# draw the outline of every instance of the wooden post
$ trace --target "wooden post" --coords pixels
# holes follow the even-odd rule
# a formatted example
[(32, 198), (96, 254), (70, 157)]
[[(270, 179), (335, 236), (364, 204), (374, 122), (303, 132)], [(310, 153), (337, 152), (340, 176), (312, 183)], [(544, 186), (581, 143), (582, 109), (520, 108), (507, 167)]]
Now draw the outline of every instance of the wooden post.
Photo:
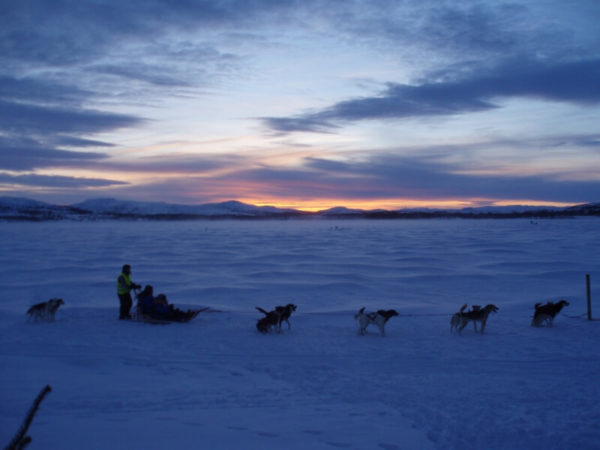
[(586, 273), (586, 281), (587, 301), (587, 308), (588, 320), (592, 320), (591, 303), (591, 294), (590, 279), (590, 275)]

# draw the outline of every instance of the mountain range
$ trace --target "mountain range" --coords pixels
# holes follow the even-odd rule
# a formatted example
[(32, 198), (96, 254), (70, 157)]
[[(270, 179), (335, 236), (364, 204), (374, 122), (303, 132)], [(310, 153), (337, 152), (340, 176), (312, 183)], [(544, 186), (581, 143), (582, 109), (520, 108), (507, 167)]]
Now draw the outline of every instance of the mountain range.
[(343, 207), (337, 207), (316, 212), (310, 212), (266, 206), (256, 206), (235, 201), (197, 205), (188, 205), (157, 202), (138, 202), (104, 198), (88, 200), (70, 205), (56, 205), (25, 198), (7, 197), (0, 197), (0, 220), (9, 221), (88, 220), (126, 219), (143, 220), (183, 220), (206, 219), (279, 219), (302, 218), (361, 218), (374, 219), (429, 218), (448, 217), (463, 218), (563, 217), (589, 215), (600, 215), (600, 203), (591, 203), (567, 207), (537, 206), (526, 206), (520, 205), (496, 207), (490, 206), (477, 208), (451, 209), (431, 209), (425, 208), (415, 209), (385, 210), (381, 209), (371, 210), (350, 209)]

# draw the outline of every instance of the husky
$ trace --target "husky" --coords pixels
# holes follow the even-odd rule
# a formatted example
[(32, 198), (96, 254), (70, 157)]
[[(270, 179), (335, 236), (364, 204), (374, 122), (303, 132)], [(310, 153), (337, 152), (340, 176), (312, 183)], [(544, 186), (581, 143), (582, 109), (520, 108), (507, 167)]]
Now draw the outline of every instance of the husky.
[(365, 306), (359, 310), (354, 319), (359, 321), (359, 327), (358, 334), (363, 335), (365, 334), (367, 326), (371, 324), (376, 324), (379, 328), (381, 336), (385, 336), (385, 325), (390, 318), (394, 316), (398, 316), (398, 313), (394, 309), (386, 310), (381, 309), (375, 312), (369, 312), (365, 313)]
[(473, 305), (470, 311), (465, 311), (467, 304), (464, 304), (459, 311), (452, 316), (451, 321), (451, 332), (455, 330), (460, 334), (469, 322), (473, 321), (475, 333), (477, 330), (477, 322), (481, 323), (481, 328), (480, 333), (483, 334), (484, 332), (488, 317), (491, 312), (496, 312), (500, 309), (491, 303), (482, 308), (477, 305)]
[(59, 298), (53, 298), (46, 302), (42, 302), (34, 305), (29, 308), (27, 312), (30, 321), (33, 318), (36, 323), (38, 320), (51, 321), (55, 321), (55, 314), (59, 307), (64, 304), (63, 300)]
[(297, 310), (297, 305), (290, 303), (284, 306), (276, 306), (275, 311), (279, 314), (279, 318), (278, 325), (281, 331), (281, 324), (285, 321), (288, 326), (288, 330), (292, 329), (291, 328), (289, 320), (293, 311)]
[(281, 333), (282, 322), (286, 320), (289, 331), (291, 328), (289, 319), (293, 311), (295, 311), (297, 307), (296, 305), (290, 303), (285, 306), (276, 306), (274, 310), (268, 312), (260, 307), (256, 307), (257, 310), (265, 314), (265, 317), (259, 319), (256, 325), (258, 330), (263, 333), (267, 333), (273, 327), (277, 327), (277, 331)]
[(556, 303), (550, 301), (543, 305), (540, 303), (536, 303), (534, 307), (535, 309), (534, 315), (530, 326), (540, 327), (544, 324), (549, 327), (552, 327), (554, 318), (555, 318), (564, 306), (569, 306), (570, 303), (565, 300), (561, 300)]

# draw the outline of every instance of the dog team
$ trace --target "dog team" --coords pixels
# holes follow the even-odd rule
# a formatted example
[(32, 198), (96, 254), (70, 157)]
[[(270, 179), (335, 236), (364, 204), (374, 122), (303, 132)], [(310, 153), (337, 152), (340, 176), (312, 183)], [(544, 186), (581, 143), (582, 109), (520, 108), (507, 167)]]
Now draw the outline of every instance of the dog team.
[[(480, 334), (484, 333), (489, 314), (498, 312), (499, 308), (491, 303), (483, 307), (473, 305), (470, 310), (466, 312), (467, 304), (463, 304), (459, 311), (451, 316), (450, 331), (462, 332), (469, 322), (473, 322), (475, 332), (478, 332), (477, 323), (480, 323)], [(267, 311), (260, 307), (255, 308), (265, 315), (257, 321), (256, 327), (259, 332), (264, 333), (274, 330), (281, 334), (282, 324), (285, 320), (289, 331), (291, 327), (289, 320), (292, 313), (297, 309), (296, 305), (290, 303), (284, 306), (277, 306), (271, 311)], [(142, 287), (131, 280), (131, 266), (126, 263), (117, 279), (117, 293), (120, 303), (120, 312), (119, 319), (131, 319), (130, 310), (132, 305), (131, 290)], [(367, 327), (371, 325), (376, 325), (381, 335), (385, 337), (385, 326), (391, 317), (398, 316), (398, 312), (393, 309), (385, 310), (381, 309), (373, 312), (366, 312), (363, 306), (354, 317), (359, 323), (358, 334), (365, 335)], [(538, 327), (545, 325), (552, 328), (554, 319), (564, 306), (568, 306), (569, 302), (561, 300), (556, 303), (550, 301), (545, 304), (536, 303), (534, 307), (534, 314), (531, 325)], [(30, 307), (27, 313), (30, 319), (49, 321), (54, 321), (56, 311), (65, 302), (59, 298), (53, 298), (46, 302), (39, 303)]]
[[(467, 303), (461, 307), (459, 311), (451, 316), (450, 325), (450, 331), (460, 333), (472, 321), (475, 332), (478, 332), (477, 323), (480, 327), (479, 332), (483, 335), (489, 314), (500, 309), (491, 303), (483, 307), (472, 305), (471, 310), (466, 311)], [(255, 308), (265, 315), (257, 321), (256, 327), (259, 332), (266, 333), (273, 331), (281, 333), (283, 321), (287, 322), (287, 329), (291, 329), (290, 319), (291, 315), (298, 307), (291, 303), (284, 306), (276, 306), (271, 312), (259, 307)], [(400, 314), (394, 309), (385, 310), (381, 309), (374, 312), (365, 312), (366, 307), (362, 307), (354, 317), (359, 323), (358, 334), (365, 335), (368, 325), (374, 325), (378, 327), (380, 335), (385, 336), (385, 326), (389, 319)], [(552, 327), (554, 319), (564, 307), (570, 304), (565, 300), (561, 300), (555, 303), (550, 301), (545, 304), (539, 303), (535, 304), (533, 317), (531, 325), (536, 327), (545, 326)], [(64, 300), (57, 298), (31, 306), (27, 312), (30, 320), (54, 321), (56, 312), (60, 306), (64, 304)]]

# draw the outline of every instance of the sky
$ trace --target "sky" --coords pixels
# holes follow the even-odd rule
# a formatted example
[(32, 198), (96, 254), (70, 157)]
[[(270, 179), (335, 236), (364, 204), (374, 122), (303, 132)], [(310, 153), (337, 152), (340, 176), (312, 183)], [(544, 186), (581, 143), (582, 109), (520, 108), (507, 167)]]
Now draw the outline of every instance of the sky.
[(230, 0), (226, 1), (92, 0), (3, 0), (0, 4), (0, 196), (26, 197), (54, 203), (71, 204), (91, 198), (198, 204), (237, 200), (252, 204), (315, 210), (338, 206), (361, 208), (461, 207), (516, 204), (560, 206), (600, 201), (600, 2), (593, 0), (446, 1), (442, 0)]

